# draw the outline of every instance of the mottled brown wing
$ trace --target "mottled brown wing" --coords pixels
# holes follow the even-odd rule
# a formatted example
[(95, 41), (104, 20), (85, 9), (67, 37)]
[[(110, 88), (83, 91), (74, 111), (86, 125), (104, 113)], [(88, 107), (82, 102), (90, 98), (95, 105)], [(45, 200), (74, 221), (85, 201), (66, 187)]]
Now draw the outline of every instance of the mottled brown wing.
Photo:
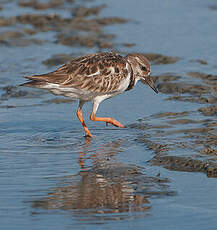
[(93, 56), (93, 54), (92, 54), (81, 57), (79, 57), (72, 59), (73, 60), (66, 64), (65, 64), (56, 70), (52, 72), (44, 74), (38, 75), (29, 76), (25, 76), (27, 79), (35, 81), (46, 82), (50, 83), (59, 84), (63, 83), (64, 81), (68, 79), (69, 75), (74, 74), (72, 73), (79, 69), (79, 66), (80, 62), (85, 60)]
[(117, 54), (113, 53), (100, 53), (89, 57), (79, 62), (78, 69), (70, 74), (67, 80), (60, 85), (63, 87), (71, 87), (87, 91), (98, 93), (110, 93), (115, 91), (120, 87), (120, 82), (128, 76), (128, 72), (126, 68), (126, 62), (124, 58)]
[(79, 81), (76, 77), (76, 80), (71, 80), (60, 86), (65, 87), (71, 87), (82, 90), (96, 93), (100, 94), (111, 93), (117, 91), (120, 85), (120, 82), (128, 75), (122, 74), (114, 73), (110, 73), (106, 75), (102, 74), (99, 74), (95, 76), (87, 77), (87, 75), (83, 76), (82, 75), (78, 76), (80, 77)]
[(105, 93), (112, 92), (118, 89), (120, 83), (123, 79), (127, 77), (128, 72), (126, 68), (126, 63), (125, 59), (121, 56), (115, 53), (107, 52), (109, 53), (100, 53), (92, 54), (77, 58), (74, 59), (70, 62), (64, 65), (55, 71), (47, 74), (31, 76), (25, 77), (27, 78), (36, 81), (58, 84), (62, 87), (70, 87), (87, 91), (100, 93), (99, 92)]

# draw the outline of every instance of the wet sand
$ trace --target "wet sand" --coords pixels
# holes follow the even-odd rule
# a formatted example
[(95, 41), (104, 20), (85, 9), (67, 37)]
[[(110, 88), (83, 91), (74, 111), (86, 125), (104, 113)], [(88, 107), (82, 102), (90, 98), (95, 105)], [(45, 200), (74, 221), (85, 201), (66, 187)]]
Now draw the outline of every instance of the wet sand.
[[(216, 68), (217, 48), (213, 44), (213, 39), (217, 34), (212, 28), (216, 14), (214, 4), (200, 2), (196, 5), (191, 1), (168, 3), (157, 2), (157, 6), (152, 2), (139, 1), (137, 6), (130, 1), (111, 2), (62, 0), (40, 1), (15, 1), (5, 1), (0, 4), (0, 103), (1, 117), (0, 130), (1, 134), (0, 143), (1, 184), (0, 195), (0, 221), (5, 229), (67, 229), (71, 228), (82, 229), (130, 229), (134, 228), (165, 229), (214, 229), (217, 223), (215, 216), (216, 211), (217, 143), (217, 75)], [(160, 93), (156, 95), (146, 86), (139, 84), (131, 91), (107, 101), (100, 106), (99, 114), (114, 117), (127, 125), (126, 130), (87, 121), (88, 125), (97, 137), (90, 139), (83, 138), (82, 128), (75, 115), (78, 102), (69, 98), (57, 97), (44, 90), (19, 87), (25, 80), (22, 76), (52, 71), (74, 57), (87, 53), (111, 50), (124, 54), (131, 52), (140, 52), (150, 60), (152, 67), (152, 75)], [(84, 113), (87, 120), (90, 111), (90, 105), (86, 105)], [(206, 19), (201, 25), (201, 17)]]

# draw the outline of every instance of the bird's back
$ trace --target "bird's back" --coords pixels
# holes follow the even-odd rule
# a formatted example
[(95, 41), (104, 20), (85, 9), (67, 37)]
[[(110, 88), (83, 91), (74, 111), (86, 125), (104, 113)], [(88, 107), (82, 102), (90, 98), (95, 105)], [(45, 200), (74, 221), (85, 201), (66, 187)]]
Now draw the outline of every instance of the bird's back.
[(43, 88), (55, 88), (64, 89), (64, 88), (71, 89), (69, 88), (79, 91), (101, 94), (105, 94), (112, 93), (121, 89), (121, 83), (124, 83), (123, 89), (124, 91), (130, 79), (130, 67), (124, 58), (118, 54), (111, 52), (101, 53), (91, 54), (80, 57), (74, 59), (70, 62), (62, 66), (55, 71), (46, 74), (30, 76), (25, 77), (31, 80), (31, 82), (25, 83), (24, 86)]

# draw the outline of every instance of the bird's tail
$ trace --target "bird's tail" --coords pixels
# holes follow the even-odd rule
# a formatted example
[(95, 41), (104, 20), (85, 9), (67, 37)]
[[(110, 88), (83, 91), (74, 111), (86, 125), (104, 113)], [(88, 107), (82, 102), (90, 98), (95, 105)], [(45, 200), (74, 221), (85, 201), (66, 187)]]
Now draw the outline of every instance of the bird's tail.
[(18, 85), (20, 86), (27, 87), (31, 87), (42, 88), (45, 83), (46, 85), (46, 83), (42, 81), (32, 80), (33, 81), (29, 81), (25, 83)]

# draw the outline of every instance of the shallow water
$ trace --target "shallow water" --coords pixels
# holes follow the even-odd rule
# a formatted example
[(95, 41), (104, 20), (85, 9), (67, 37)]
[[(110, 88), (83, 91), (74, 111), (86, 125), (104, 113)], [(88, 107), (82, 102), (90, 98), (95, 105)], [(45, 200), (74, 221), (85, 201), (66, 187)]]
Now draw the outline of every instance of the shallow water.
[[(45, 10), (39, 10), (18, 6), (18, 1), (2, 3), (1, 15), (7, 17), (31, 13), (55, 13), (65, 17), (70, 17), (72, 8), (76, 6), (95, 6), (103, 3), (107, 5), (97, 17), (119, 16), (129, 19), (128, 23), (109, 25), (103, 28), (104, 33), (111, 33), (117, 36), (112, 41), (114, 49), (127, 52), (158, 53), (180, 58), (178, 62), (171, 64), (152, 64), (152, 74), (158, 78), (160, 92), (157, 96), (150, 88), (139, 83), (133, 90), (102, 103), (97, 114), (114, 117), (127, 125), (127, 129), (120, 129), (87, 120), (92, 105), (85, 105), (84, 112), (89, 128), (96, 137), (89, 139), (84, 138), (81, 126), (75, 115), (77, 107), (77, 101), (58, 101), (56, 97), (43, 90), (27, 88), (17, 86), (25, 81), (22, 77), (30, 74), (47, 72), (55, 69), (58, 65), (47, 66), (42, 63), (56, 54), (78, 55), (98, 51), (100, 47), (72, 46), (61, 45), (56, 36), (62, 28), (54, 28), (48, 31), (40, 31), (40, 27), (36, 29), (32, 26), (20, 23), (0, 27), (0, 34), (6, 31), (21, 31), (25, 28), (35, 29), (36, 33), (32, 35), (25, 34), (24, 39), (38, 38), (45, 43), (40, 44), (28, 43), (15, 37), (16, 43), (12, 38), (0, 39), (0, 163), (0, 221), (2, 229), (145, 229), (215, 229), (217, 223), (216, 216), (216, 202), (217, 178), (216, 153), (217, 124), (216, 112), (206, 114), (199, 109), (209, 106), (215, 106), (217, 102), (216, 71), (217, 48), (216, 43), (217, 32), (215, 28), (217, 12), (212, 1), (139, 1), (135, 2), (123, 0), (117, 1), (105, 1), (83, 2), (70, 3), (65, 1), (62, 6)], [(187, 85), (192, 83), (193, 89), (189, 88), (182, 92), (183, 88), (177, 93), (164, 86), (167, 82)], [(214, 75), (211, 80), (188, 76), (188, 72), (199, 72)], [(194, 91), (196, 84), (209, 87), (209, 93), (200, 91)], [(123, 43), (136, 43), (131, 47), (123, 46)], [(168, 79), (161, 79), (162, 74), (170, 74)], [(180, 76), (178, 80), (171, 80), (170, 76)], [(200, 64), (199, 59), (207, 62), (207, 64)], [(213, 101), (204, 102), (205, 98)], [(171, 98), (179, 95), (178, 99)]]

